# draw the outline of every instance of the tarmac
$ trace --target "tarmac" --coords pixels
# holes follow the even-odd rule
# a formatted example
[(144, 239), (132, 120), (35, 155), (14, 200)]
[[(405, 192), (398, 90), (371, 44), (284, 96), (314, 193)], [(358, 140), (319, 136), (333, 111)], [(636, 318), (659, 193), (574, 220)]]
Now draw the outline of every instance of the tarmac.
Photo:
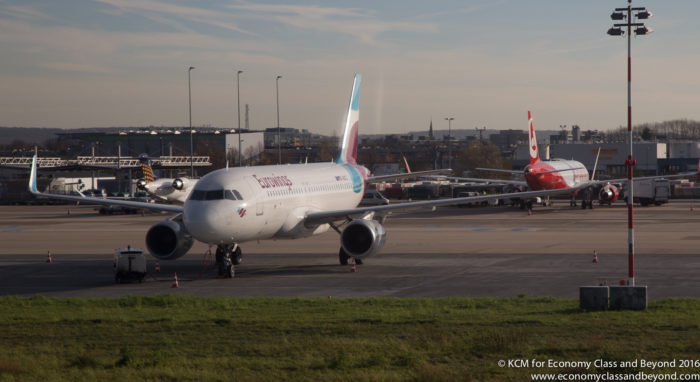
[[(314, 237), (294, 240), (241, 243), (244, 257), (233, 279), (216, 279), (217, 270), (207, 244), (198, 243), (182, 258), (172, 261), (159, 261), (160, 272), (155, 273), (155, 258), (148, 256), (149, 273), (144, 282), (114, 284), (113, 257), (115, 249), (127, 246), (145, 248), (144, 238), (147, 228), (170, 215), (158, 214), (105, 216), (97, 213), (92, 206), (0, 206), (0, 295), (63, 297), (111, 297), (174, 294), (205, 296), (357, 297), (548, 296), (578, 298), (579, 285), (617, 284), (628, 277), (627, 207), (621, 203), (586, 211), (568, 207), (568, 201), (557, 201), (553, 207), (536, 207), (532, 215), (513, 207), (445, 208), (393, 214), (386, 223), (387, 243), (379, 253), (367, 259), (353, 272), (338, 263), (339, 236), (334, 230)], [(700, 215), (693, 200), (675, 200), (667, 205), (635, 208), (635, 285), (647, 285), (649, 299), (672, 297), (700, 297), (700, 234), (698, 230)], [(171, 288), (174, 272), (179, 276), (180, 289)], [(48, 251), (54, 263), (46, 263)], [(595, 249), (599, 262), (592, 262)]]

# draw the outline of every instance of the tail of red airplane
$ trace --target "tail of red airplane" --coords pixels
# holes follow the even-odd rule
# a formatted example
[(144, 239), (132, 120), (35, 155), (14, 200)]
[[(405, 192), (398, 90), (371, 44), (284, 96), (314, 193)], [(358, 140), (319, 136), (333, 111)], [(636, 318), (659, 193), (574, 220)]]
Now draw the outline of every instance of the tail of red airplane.
[(340, 164), (356, 164), (359, 121), (359, 111), (360, 89), (361, 75), (356, 73), (354, 81), (346, 123), (344, 129), (341, 145), (341, 150), (336, 162)]
[(531, 111), (528, 111), (529, 131), (529, 147), (530, 165), (534, 164), (540, 161), (536, 138), (533, 121)]

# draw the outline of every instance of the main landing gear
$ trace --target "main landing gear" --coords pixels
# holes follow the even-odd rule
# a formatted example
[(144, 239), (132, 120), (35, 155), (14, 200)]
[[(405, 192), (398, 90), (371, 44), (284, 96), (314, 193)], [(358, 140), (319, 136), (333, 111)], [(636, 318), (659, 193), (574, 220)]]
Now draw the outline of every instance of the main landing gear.
[[(348, 265), (348, 262), (351, 257), (346, 253), (342, 247), (341, 247), (339, 251), (339, 261), (341, 265)], [(356, 265), (360, 265), (364, 262), (360, 259), (355, 258), (355, 263)]]
[(216, 252), (216, 263), (219, 268), (218, 274), (220, 277), (233, 278), (235, 274), (235, 265), (242, 263), (242, 252), (238, 244), (234, 244), (230, 245), (218, 245)]

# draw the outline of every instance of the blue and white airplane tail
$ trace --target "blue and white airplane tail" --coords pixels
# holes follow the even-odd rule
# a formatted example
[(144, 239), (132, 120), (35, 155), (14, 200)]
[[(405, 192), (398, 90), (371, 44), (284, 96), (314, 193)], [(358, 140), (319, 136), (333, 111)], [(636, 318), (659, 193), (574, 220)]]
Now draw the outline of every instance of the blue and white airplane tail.
[(341, 144), (341, 150), (336, 162), (339, 164), (349, 164), (353, 165), (357, 164), (357, 147), (358, 139), (359, 117), (360, 86), (361, 80), (361, 74), (355, 74), (354, 83), (349, 107)]

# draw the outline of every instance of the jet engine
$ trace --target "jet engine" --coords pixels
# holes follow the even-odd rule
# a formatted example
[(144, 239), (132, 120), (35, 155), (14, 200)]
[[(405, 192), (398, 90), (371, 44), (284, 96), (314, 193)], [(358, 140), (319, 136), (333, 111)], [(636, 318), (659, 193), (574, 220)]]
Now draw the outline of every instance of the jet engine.
[(145, 180), (143, 179), (139, 179), (136, 183), (136, 185), (137, 189), (146, 191), (146, 186), (147, 184)]
[(180, 178), (177, 178), (173, 180), (172, 185), (173, 188), (179, 191), (183, 190), (185, 187), (185, 182), (184, 180)]
[(146, 235), (146, 244), (149, 251), (154, 257), (163, 260), (174, 260), (186, 254), (193, 244), (192, 236), (187, 232), (182, 221), (172, 218), (153, 225), (148, 231)]
[(368, 257), (377, 252), (383, 247), (386, 237), (386, 232), (383, 226), (378, 222), (374, 220), (356, 219), (350, 222), (341, 234), (341, 245), (343, 249), (349, 256), (360, 259)]
[(615, 186), (611, 184), (607, 184), (601, 188), (599, 194), (599, 199), (601, 203), (606, 203), (611, 204), (617, 200), (619, 196), (619, 189)]

